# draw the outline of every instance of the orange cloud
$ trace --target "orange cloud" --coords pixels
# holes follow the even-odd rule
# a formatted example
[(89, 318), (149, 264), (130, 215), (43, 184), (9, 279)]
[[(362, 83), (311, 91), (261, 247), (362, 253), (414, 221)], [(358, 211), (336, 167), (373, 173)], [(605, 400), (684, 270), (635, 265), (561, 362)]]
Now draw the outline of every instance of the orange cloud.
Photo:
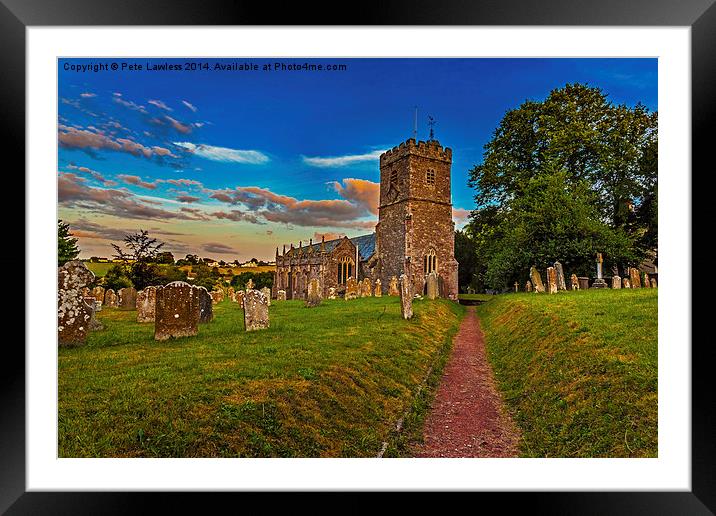
[(335, 181), (332, 184), (336, 191), (346, 200), (355, 202), (362, 206), (368, 211), (374, 215), (378, 215), (379, 195), (380, 184), (375, 182), (361, 179), (350, 178), (342, 179), (343, 185)]

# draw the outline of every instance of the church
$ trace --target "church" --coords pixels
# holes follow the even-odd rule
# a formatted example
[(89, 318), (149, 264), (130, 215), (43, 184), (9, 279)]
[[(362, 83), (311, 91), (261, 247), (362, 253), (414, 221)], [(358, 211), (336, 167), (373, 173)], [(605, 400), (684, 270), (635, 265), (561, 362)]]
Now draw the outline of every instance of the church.
[(454, 223), (452, 219), (451, 184), (452, 149), (441, 146), (437, 140), (419, 141), (412, 138), (380, 155), (380, 180), (379, 219), (374, 233), (352, 238), (347, 237), (305, 245), (301, 241), (297, 247), (292, 244), (280, 254), (277, 248), (273, 295), (279, 290), (286, 290), (287, 299), (304, 299), (310, 279), (317, 278), (325, 298), (329, 288), (334, 288), (340, 297), (345, 291), (346, 280), (351, 277), (359, 281), (369, 277), (373, 285), (380, 278), (383, 294), (387, 293), (391, 278), (405, 274), (413, 282), (414, 292), (425, 293), (427, 274), (434, 272), (438, 275), (441, 297), (458, 300), (458, 263), (454, 256)]

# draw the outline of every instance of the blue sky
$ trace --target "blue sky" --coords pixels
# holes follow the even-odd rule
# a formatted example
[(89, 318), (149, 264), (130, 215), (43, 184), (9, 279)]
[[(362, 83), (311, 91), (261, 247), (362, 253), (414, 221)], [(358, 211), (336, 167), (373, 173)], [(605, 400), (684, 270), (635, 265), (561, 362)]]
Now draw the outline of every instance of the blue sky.
[[(418, 139), (428, 138), (427, 115), (436, 118), (435, 137), (453, 150), (453, 202), (458, 226), (472, 205), (474, 192), (466, 185), (469, 169), (481, 162), (483, 147), (506, 111), (529, 99), (542, 100), (554, 89), (577, 81), (602, 88), (612, 101), (632, 106), (639, 102), (657, 111), (657, 59), (281, 59), (281, 63), (346, 64), (344, 71), (279, 71), (262, 69), (278, 59), (190, 60), (209, 64), (254, 63), (259, 71), (147, 71), (146, 66), (165, 63), (184, 65), (187, 60), (143, 59), (121, 60), (68, 59), (59, 61), (58, 148), (59, 215), (80, 239), (81, 257), (112, 255), (110, 243), (120, 240), (123, 233), (146, 228), (179, 258), (189, 253), (226, 259), (272, 258), (276, 247), (301, 240), (346, 234), (350, 237), (371, 232), (375, 221), (379, 152), (412, 137), (414, 106), (418, 105)], [(66, 65), (106, 64), (108, 69), (96, 72), (65, 70)], [(143, 65), (144, 70), (111, 70), (110, 63)]]

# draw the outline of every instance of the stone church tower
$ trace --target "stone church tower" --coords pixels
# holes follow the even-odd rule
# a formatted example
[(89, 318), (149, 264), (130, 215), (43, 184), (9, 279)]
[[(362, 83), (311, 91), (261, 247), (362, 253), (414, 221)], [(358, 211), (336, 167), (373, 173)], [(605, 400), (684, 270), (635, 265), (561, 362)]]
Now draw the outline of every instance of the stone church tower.
[(388, 285), (392, 276), (398, 277), (404, 273), (412, 279), (416, 293), (424, 293), (426, 275), (434, 270), (440, 276), (440, 296), (456, 300), (458, 295), (457, 262), (454, 256), (454, 223), (452, 219), (451, 184), (451, 175), (452, 152), (450, 148), (443, 148), (437, 140), (417, 141), (411, 138), (380, 156), (380, 184), (379, 221), (376, 227), (376, 272), (383, 285)]

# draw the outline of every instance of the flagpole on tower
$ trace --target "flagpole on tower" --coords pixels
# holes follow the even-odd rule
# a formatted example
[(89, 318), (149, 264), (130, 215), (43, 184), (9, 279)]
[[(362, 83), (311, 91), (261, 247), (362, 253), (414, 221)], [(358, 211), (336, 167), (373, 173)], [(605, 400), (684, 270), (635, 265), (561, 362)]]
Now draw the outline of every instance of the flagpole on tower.
[(414, 124), (413, 137), (416, 142), (417, 142), (417, 124), (418, 110), (417, 106), (414, 106)]

